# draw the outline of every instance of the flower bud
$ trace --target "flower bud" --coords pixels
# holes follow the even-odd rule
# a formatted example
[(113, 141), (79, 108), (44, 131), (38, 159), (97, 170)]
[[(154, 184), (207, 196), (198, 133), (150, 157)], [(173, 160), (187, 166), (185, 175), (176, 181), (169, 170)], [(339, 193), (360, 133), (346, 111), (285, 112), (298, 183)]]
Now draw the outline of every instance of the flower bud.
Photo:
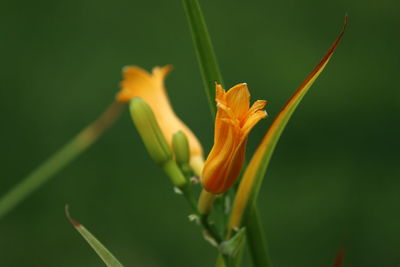
[(185, 186), (187, 182), (185, 178), (173, 159), (172, 158), (172, 153), (151, 109), (145, 101), (138, 97), (131, 99), (130, 106), (130, 111), (132, 119), (138, 131), (147, 150), (152, 158), (156, 163), (160, 164), (165, 172), (169, 177), (174, 186), (181, 188)]
[(164, 136), (149, 105), (143, 100), (137, 97), (132, 99), (130, 103), (130, 111), (132, 119), (140, 135), (147, 150), (154, 161), (159, 164), (164, 164), (172, 159), (172, 153)]
[(190, 152), (190, 166), (197, 175), (200, 176), (204, 164), (203, 151), (202, 147), (199, 141), (192, 131), (185, 125), (175, 113), (170, 103), (164, 83), (165, 78), (172, 68), (172, 66), (156, 67), (150, 73), (136, 66), (128, 66), (123, 69), (124, 80), (121, 83), (121, 89), (117, 96), (117, 100), (121, 102), (128, 102), (135, 97), (140, 97), (150, 106), (156, 118), (160, 128), (168, 144), (172, 149), (172, 143), (173, 135), (179, 131), (183, 132), (188, 140)]
[(175, 154), (175, 158), (176, 162), (180, 165), (185, 165), (189, 163), (190, 159), (190, 155), (189, 144), (187, 139), (185, 135), (182, 131), (179, 131), (173, 135), (173, 141), (172, 139), (173, 149)]
[(208, 156), (203, 169), (202, 182), (204, 189), (213, 194), (219, 194), (223, 193), (229, 189), (239, 177), (245, 157), (245, 153), (248, 135), (253, 128), (259, 121), (268, 116), (263, 108), (267, 102), (263, 100), (258, 100), (250, 107), (250, 94), (247, 85), (243, 83), (235, 86), (226, 92), (221, 85), (216, 84), (216, 90), (217, 112), (215, 122), (214, 146)]

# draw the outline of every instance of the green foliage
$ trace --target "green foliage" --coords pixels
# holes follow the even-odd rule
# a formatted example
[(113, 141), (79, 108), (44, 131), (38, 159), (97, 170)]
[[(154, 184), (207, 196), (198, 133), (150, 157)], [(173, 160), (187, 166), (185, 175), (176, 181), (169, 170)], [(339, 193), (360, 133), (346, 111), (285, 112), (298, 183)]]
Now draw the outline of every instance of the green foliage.
[(223, 85), (223, 81), (213, 47), (204, 18), (201, 8), (197, 0), (183, 0), (185, 11), (191, 31), (193, 41), (200, 69), (202, 76), (206, 94), (207, 94), (212, 114), (214, 115), (216, 111), (215, 100), (215, 81)]
[(123, 266), (118, 260), (100, 241), (90, 232), (81, 224), (72, 218), (71, 218), (69, 213), (68, 206), (66, 206), (65, 211), (66, 211), (66, 215), (69, 220), (74, 227), (93, 249), (105, 264), (109, 267), (123, 267)]

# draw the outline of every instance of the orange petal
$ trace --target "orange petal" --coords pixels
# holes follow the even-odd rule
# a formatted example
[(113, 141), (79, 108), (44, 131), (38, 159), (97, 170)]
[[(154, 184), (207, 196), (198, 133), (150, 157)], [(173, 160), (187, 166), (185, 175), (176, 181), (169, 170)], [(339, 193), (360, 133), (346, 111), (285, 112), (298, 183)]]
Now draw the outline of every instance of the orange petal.
[[(214, 194), (218, 194), (227, 190), (236, 181), (240, 174), (245, 156), (247, 136), (252, 127), (262, 118), (265, 117), (265, 111), (260, 110), (265, 106), (266, 101), (257, 101), (250, 110), (249, 105), (249, 101), (250, 95), (246, 84), (239, 84), (233, 87), (226, 94), (221, 85), (216, 84), (216, 90), (217, 112), (215, 123), (214, 145), (205, 163), (202, 178), (202, 183), (205, 190)], [(244, 132), (243, 126), (246, 127)]]
[(345, 24), (341, 32), (322, 59), (301, 84), (284, 106), (279, 113), (265, 135), (261, 143), (252, 157), (251, 161), (246, 169), (242, 179), (235, 198), (229, 223), (229, 228), (230, 230), (241, 226), (242, 217), (251, 205), (253, 201), (257, 198), (259, 190), (271, 157), (277, 143), (286, 125), (294, 111), (308, 90), (327, 64), (340, 41), (344, 33), (347, 23), (347, 16), (345, 19)]
[(264, 110), (257, 110), (249, 116), (242, 128), (242, 135), (246, 137), (256, 124), (262, 119), (266, 118), (267, 116), (267, 112)]
[(247, 84), (243, 83), (235, 86), (228, 90), (226, 94), (226, 98), (227, 106), (228, 106), (233, 110), (235, 117), (242, 121), (243, 118), (249, 109), (250, 101), (250, 94), (248, 89)]
[(203, 159), (203, 153), (201, 145), (197, 138), (187, 126), (178, 118), (173, 109), (168, 98), (164, 85), (165, 76), (171, 71), (172, 66), (168, 65), (163, 67), (154, 67), (151, 74), (144, 70), (136, 66), (124, 67), (123, 72), (124, 80), (120, 83), (121, 91), (116, 95), (117, 100), (124, 102), (128, 102), (135, 97), (139, 97), (149, 104), (166, 139), (170, 146), (172, 147), (172, 136), (179, 131), (183, 131), (188, 140), (191, 153), (190, 164), (200, 176)]

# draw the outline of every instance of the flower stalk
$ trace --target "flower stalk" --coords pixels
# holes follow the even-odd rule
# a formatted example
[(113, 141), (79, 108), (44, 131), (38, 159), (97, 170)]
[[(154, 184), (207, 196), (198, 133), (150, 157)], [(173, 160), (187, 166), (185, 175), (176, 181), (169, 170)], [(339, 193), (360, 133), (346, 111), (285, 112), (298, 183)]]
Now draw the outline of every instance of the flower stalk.
[[(223, 86), (223, 81), (217, 60), (208, 31), (201, 8), (197, 0), (183, 0), (183, 3), (187, 17), (198, 61), (202, 75), (202, 78), (209, 104), (211, 112), (214, 118), (216, 110), (214, 103), (215, 97), (214, 92), (214, 85), (216, 81)], [(236, 257), (234, 265), (239, 266), (242, 258)], [(223, 264), (222, 257), (220, 254), (217, 259), (217, 264)], [(246, 231), (252, 231), (250, 224)], [(261, 240), (265, 238), (264, 236), (260, 236)], [(263, 226), (259, 222), (258, 226)]]
[(40, 188), (56, 174), (75, 159), (83, 152), (99, 139), (108, 128), (113, 125), (123, 111), (124, 104), (116, 101), (114, 101), (97, 119), (85, 128), (59, 150), (52, 155), (28, 175), (19, 183), (3, 196), (0, 200), (0, 219), (13, 209), (20, 203)]

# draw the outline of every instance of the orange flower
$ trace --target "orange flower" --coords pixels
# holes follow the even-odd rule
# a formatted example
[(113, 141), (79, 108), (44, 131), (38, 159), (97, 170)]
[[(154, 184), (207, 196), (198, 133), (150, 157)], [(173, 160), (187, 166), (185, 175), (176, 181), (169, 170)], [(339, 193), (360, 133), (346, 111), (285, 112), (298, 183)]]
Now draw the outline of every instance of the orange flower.
[(203, 164), (203, 151), (200, 143), (196, 137), (188, 127), (177, 117), (170, 104), (164, 85), (164, 81), (165, 77), (172, 68), (172, 66), (159, 67), (154, 67), (151, 74), (144, 70), (136, 66), (129, 66), (124, 68), (123, 71), (124, 80), (120, 84), (121, 90), (117, 95), (117, 100), (123, 102), (128, 102), (135, 97), (140, 97), (150, 106), (165, 137), (171, 148), (172, 146), (172, 136), (179, 131), (184, 132), (189, 142), (191, 156), (190, 161), (191, 166), (197, 174), (201, 173), (201, 168)]
[(250, 108), (250, 94), (246, 83), (235, 85), (226, 93), (220, 84), (216, 84), (216, 92), (217, 112), (215, 122), (214, 146), (208, 156), (203, 169), (202, 182), (205, 190), (214, 194), (218, 194), (226, 191), (237, 179), (241, 171), (245, 156), (245, 152), (248, 135), (253, 127), (262, 119), (266, 117), (267, 113), (263, 109), (266, 104), (266, 100), (257, 100)]

